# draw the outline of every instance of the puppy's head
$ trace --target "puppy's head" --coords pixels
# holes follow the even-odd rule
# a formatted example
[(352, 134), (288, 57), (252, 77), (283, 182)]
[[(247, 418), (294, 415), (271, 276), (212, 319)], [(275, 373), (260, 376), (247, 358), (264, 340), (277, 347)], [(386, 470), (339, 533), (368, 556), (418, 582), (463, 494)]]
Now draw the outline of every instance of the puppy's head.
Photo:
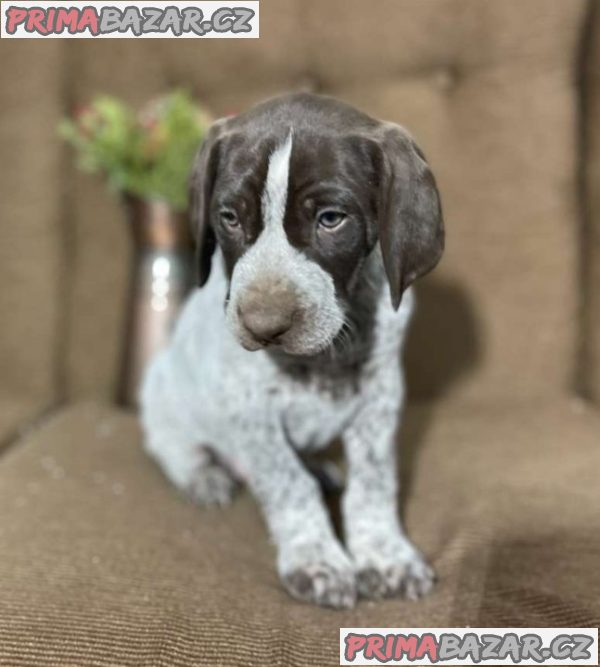
[(226, 307), (228, 322), (241, 344), (252, 351), (273, 344), (290, 354), (313, 355), (329, 346), (341, 329), (364, 262), (379, 241), (394, 308), (398, 308), (403, 291), (416, 279), (433, 268), (442, 254), (444, 237), (440, 202), (434, 179), (422, 154), (408, 134), (398, 125), (379, 122), (347, 105), (330, 98), (301, 94), (276, 98), (234, 118), (215, 123), (199, 151), (191, 181), (191, 209), (197, 244), (199, 285), (208, 280), (213, 250), (220, 245), (231, 284)]

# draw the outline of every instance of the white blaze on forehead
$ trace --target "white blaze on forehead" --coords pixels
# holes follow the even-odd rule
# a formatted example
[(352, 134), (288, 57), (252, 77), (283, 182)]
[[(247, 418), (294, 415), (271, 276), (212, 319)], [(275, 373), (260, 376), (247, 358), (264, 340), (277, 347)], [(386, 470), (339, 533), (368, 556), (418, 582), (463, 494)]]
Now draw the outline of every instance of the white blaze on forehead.
[(266, 306), (270, 303), (271, 295), (281, 289), (289, 291), (297, 301), (297, 309), (304, 315), (285, 335), (283, 346), (284, 351), (295, 354), (315, 354), (329, 345), (344, 323), (344, 313), (337, 299), (332, 276), (290, 243), (284, 228), (284, 221), (289, 190), (290, 164), (292, 152), (293, 134), (291, 129), (286, 138), (270, 155), (261, 200), (261, 209), (264, 227), (258, 238), (236, 262), (230, 282), (230, 296), (226, 309), (229, 325), (242, 344), (250, 349), (257, 349), (261, 345), (252, 339), (240, 315), (247, 294), (253, 289), (263, 292)]
[(266, 231), (283, 227), (284, 218), (287, 200), (290, 165), (293, 139), (293, 133), (291, 129), (285, 142), (276, 148), (270, 157), (265, 185), (262, 196), (262, 213)]

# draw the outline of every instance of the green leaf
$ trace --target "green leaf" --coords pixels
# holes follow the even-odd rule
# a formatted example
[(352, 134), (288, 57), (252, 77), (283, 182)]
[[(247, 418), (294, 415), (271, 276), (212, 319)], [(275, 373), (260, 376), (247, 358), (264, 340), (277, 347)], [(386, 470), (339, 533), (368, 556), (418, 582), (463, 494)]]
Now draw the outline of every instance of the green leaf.
[(194, 157), (209, 124), (208, 117), (186, 93), (177, 91), (152, 103), (138, 115), (120, 101), (110, 96), (99, 96), (85, 109), (73, 118), (63, 120), (59, 125), (59, 134), (75, 151), (78, 167), (85, 171), (103, 174), (112, 189), (150, 199), (162, 199), (178, 210), (185, 210), (187, 203), (187, 183)]

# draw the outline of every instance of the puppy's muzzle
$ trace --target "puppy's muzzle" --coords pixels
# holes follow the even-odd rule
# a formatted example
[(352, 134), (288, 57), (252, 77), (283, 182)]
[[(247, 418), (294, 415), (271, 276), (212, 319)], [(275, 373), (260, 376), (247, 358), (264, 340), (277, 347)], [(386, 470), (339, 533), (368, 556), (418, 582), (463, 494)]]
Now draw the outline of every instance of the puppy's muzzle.
[(299, 308), (298, 300), (294, 290), (287, 286), (271, 286), (265, 289), (257, 288), (251, 288), (247, 290), (238, 305), (238, 314), (241, 324), (252, 339), (263, 346), (281, 344), (286, 334), (292, 327)]

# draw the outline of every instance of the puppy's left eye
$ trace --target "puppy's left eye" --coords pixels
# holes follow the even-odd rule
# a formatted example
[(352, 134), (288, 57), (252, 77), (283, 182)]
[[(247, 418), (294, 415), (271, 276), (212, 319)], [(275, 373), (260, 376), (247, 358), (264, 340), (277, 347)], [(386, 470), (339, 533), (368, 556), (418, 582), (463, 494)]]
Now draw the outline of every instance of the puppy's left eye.
[(239, 221), (236, 212), (230, 209), (221, 209), (219, 213), (221, 222), (226, 226), (230, 228), (235, 228), (239, 226)]
[(346, 220), (347, 216), (344, 212), (334, 209), (327, 209), (320, 212), (317, 217), (317, 221), (320, 226), (328, 230), (332, 230), (341, 226)]

